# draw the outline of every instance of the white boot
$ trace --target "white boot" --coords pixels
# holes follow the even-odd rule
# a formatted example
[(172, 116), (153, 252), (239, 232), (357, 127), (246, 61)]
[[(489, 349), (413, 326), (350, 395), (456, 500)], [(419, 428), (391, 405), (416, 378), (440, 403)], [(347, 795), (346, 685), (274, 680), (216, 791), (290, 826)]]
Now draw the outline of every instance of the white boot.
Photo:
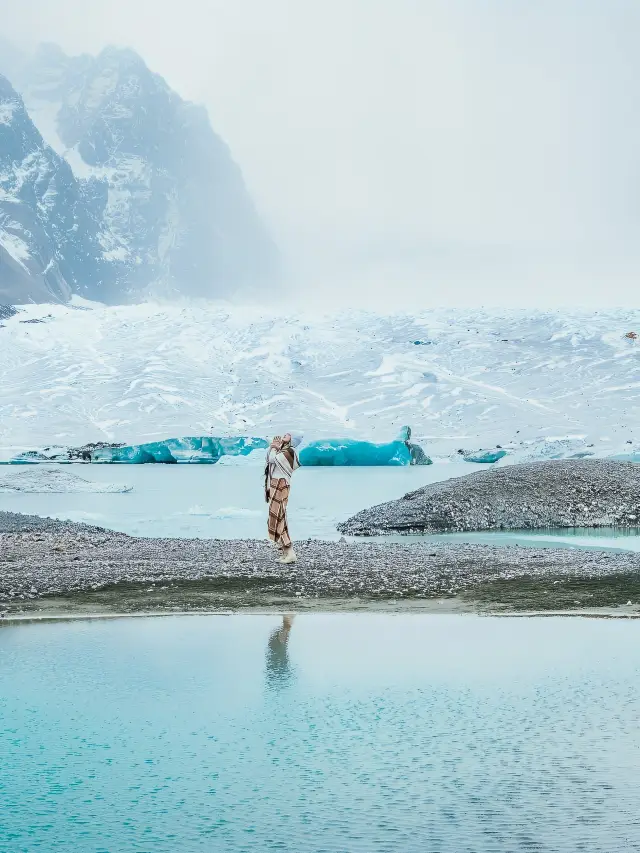
[(285, 550), (283, 554), (277, 562), (284, 564), (289, 564), (297, 562), (297, 556), (293, 548), (294, 547), (290, 547)]

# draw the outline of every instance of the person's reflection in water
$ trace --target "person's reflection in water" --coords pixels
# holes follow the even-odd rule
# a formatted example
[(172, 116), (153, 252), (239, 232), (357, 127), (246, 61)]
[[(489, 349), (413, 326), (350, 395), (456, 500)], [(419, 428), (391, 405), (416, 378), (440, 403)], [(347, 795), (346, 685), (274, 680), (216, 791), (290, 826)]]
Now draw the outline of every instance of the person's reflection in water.
[(284, 615), (282, 621), (282, 625), (272, 632), (268, 642), (266, 662), (266, 675), (267, 687), (271, 689), (277, 689), (290, 683), (293, 677), (293, 672), (288, 653), (288, 644), (290, 632), (294, 619), (294, 615)]

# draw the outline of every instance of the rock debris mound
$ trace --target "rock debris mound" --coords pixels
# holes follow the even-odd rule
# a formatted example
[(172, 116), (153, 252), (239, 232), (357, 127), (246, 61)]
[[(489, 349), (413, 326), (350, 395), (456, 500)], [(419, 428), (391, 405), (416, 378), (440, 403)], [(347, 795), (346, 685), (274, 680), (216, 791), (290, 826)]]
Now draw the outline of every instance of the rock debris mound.
[(428, 485), (399, 499), (363, 510), (338, 526), (341, 532), (353, 535), (369, 535), (399, 533), (428, 533), (497, 530), (615, 526), (637, 526), (640, 522), (640, 464), (607, 460), (580, 459), (576, 460), (558, 460), (498, 468)]

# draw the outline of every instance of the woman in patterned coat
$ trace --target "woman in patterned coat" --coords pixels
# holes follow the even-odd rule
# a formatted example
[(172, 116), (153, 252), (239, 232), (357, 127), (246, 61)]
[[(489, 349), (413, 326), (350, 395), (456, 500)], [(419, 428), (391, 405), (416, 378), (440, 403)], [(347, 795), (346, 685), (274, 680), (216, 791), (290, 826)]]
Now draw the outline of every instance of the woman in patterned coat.
[(265, 499), (269, 506), (268, 521), (268, 536), (282, 551), (279, 563), (296, 563), (297, 557), (293, 548), (288, 528), (287, 509), (292, 474), (300, 465), (296, 448), (301, 443), (301, 437), (288, 434), (274, 437), (268, 450), (265, 469)]

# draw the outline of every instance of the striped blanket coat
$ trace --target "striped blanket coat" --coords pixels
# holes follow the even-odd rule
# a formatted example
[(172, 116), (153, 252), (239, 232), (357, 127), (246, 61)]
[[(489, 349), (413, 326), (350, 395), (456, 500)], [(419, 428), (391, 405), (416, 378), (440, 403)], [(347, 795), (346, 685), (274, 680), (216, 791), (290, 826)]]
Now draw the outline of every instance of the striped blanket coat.
[(265, 469), (265, 500), (269, 504), (268, 521), (268, 537), (282, 548), (291, 548), (291, 539), (289, 534), (287, 516), (287, 506), (290, 490), (291, 476), (300, 464), (295, 450), (289, 445), (272, 444), (267, 453)]

